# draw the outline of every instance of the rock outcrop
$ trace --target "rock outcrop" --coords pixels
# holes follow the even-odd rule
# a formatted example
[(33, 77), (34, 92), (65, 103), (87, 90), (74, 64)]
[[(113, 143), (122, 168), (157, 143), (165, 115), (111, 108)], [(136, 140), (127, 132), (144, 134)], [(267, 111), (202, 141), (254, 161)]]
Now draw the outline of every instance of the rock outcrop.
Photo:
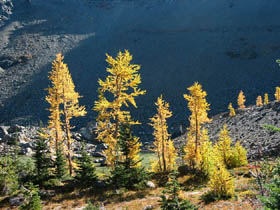
[[(275, 132), (267, 130), (263, 125), (272, 125), (280, 128), (280, 103), (273, 102), (261, 107), (251, 106), (242, 110), (236, 110), (236, 116), (230, 117), (228, 113), (223, 113), (216, 115), (212, 118), (212, 122), (205, 125), (208, 130), (209, 135), (210, 139), (214, 142), (218, 140), (220, 130), (225, 123), (228, 126), (233, 142), (240, 141), (243, 146), (248, 150), (248, 158), (253, 159), (258, 158), (260, 151), (262, 156), (270, 156), (280, 154), (280, 132)], [(181, 147), (186, 141), (186, 135), (183, 135), (175, 139), (177, 147)]]
[[(18, 145), (20, 149), (20, 154), (30, 156), (34, 154), (35, 141), (38, 139), (38, 132), (40, 128), (35, 126), (23, 126), (15, 124), (10, 126), (3, 126), (5, 125), (0, 126), (0, 153), (3, 154), (13, 150)], [(72, 144), (74, 152), (74, 156), (77, 156), (81, 148), (81, 142), (85, 143), (86, 149), (91, 156), (96, 157), (102, 158), (98, 160), (98, 163), (105, 165), (106, 156), (101, 152), (108, 147), (104, 144), (98, 142), (93, 139), (90, 140), (83, 137), (85, 136), (78, 132), (72, 132), (73, 143)], [(91, 128), (84, 128), (85, 130), (89, 130)], [(90, 135), (90, 133), (87, 134)]]
[(13, 6), (14, 8), (12, 1), (13, 0), (0, 0), (0, 28), (4, 23), (4, 21), (8, 20), (11, 14), (12, 14)]

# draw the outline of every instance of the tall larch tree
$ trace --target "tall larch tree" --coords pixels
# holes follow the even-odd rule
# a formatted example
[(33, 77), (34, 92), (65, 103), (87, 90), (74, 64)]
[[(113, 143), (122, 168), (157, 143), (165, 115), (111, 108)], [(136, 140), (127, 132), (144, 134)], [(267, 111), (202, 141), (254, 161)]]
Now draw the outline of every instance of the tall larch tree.
[(62, 129), (61, 114), (60, 105), (62, 102), (62, 95), (63, 73), (65, 66), (62, 61), (63, 58), (61, 54), (58, 54), (52, 64), (52, 69), (49, 74), (49, 77), (48, 77), (51, 82), (52, 86), (48, 88), (47, 87), (48, 94), (46, 97), (46, 101), (50, 104), (50, 108), (48, 109), (50, 112), (48, 124), (48, 129), (50, 129), (49, 135), (48, 136), (50, 139), (51, 143), (55, 145), (55, 151), (57, 151), (60, 143), (63, 141), (62, 133)]
[(222, 129), (219, 134), (219, 140), (214, 146), (215, 153), (218, 157), (221, 160), (219, 161), (223, 163), (227, 166), (230, 166), (231, 150), (232, 139), (231, 138), (229, 135), (229, 131), (226, 124), (224, 124)]
[(173, 115), (171, 111), (169, 111), (169, 104), (163, 100), (162, 95), (156, 100), (158, 101), (154, 104), (157, 106), (157, 114), (155, 114), (151, 119), (150, 117), (151, 123), (148, 125), (151, 125), (154, 129), (153, 135), (154, 137), (154, 147), (155, 145), (154, 152), (156, 153), (157, 157), (157, 162), (154, 163), (153, 166), (152, 170), (157, 172), (160, 171), (162, 172), (165, 171), (173, 170), (175, 165), (176, 157), (176, 152), (172, 142), (170, 138), (171, 135), (168, 133), (167, 118), (169, 118)]
[(64, 56), (60, 55), (62, 59), (61, 61), (64, 67), (63, 70), (62, 91), (62, 103), (63, 105), (62, 112), (64, 116), (64, 130), (66, 134), (66, 138), (67, 142), (66, 144), (67, 152), (67, 156), (69, 168), (69, 173), (71, 176), (73, 172), (72, 153), (72, 142), (71, 129), (75, 127), (71, 126), (70, 121), (73, 117), (76, 117), (85, 116), (87, 112), (86, 111), (84, 106), (79, 106), (79, 98), (82, 98), (81, 97), (78, 92), (75, 91), (75, 86), (73, 82), (72, 78), (67, 65), (63, 63), (63, 57)]
[(140, 70), (140, 66), (135, 64), (131, 64), (132, 56), (126, 49), (124, 52), (119, 52), (115, 59), (106, 53), (107, 58), (106, 60), (109, 65), (107, 71), (109, 74), (105, 80), (99, 79), (98, 84), (99, 82), (100, 88), (98, 89), (99, 95), (99, 99), (95, 102), (93, 110), (98, 111), (97, 122), (97, 139), (107, 144), (108, 148), (105, 152), (107, 159), (107, 164), (114, 166), (120, 156), (120, 151), (118, 147), (119, 131), (120, 124), (124, 123), (133, 124), (139, 124), (139, 122), (132, 120), (129, 111), (124, 109), (125, 107), (129, 107), (130, 104), (137, 108), (135, 98), (140, 95), (144, 95), (146, 92), (138, 87), (141, 82), (141, 78), (138, 72)]
[[(46, 99), (50, 104), (51, 106), (49, 110), (51, 113), (48, 127), (50, 130), (49, 136), (51, 140), (55, 139), (55, 148), (56, 152), (60, 149), (62, 149), (58, 147), (61, 146), (64, 139), (62, 133), (63, 128), (66, 135), (66, 140), (67, 156), (69, 167), (69, 172), (71, 176), (73, 170), (72, 157), (72, 150), (71, 146), (72, 142), (70, 129), (74, 128), (70, 125), (70, 121), (73, 117), (84, 116), (86, 113), (84, 106), (79, 107), (79, 99), (81, 96), (75, 91), (75, 87), (68, 69), (67, 65), (63, 61), (64, 58), (61, 53), (56, 55), (56, 58), (53, 63), (53, 67), (49, 77), (53, 86), (47, 89), (49, 94)], [(62, 115), (64, 116), (63, 121), (61, 121)]]
[(267, 93), (265, 93), (264, 96), (264, 105), (267, 105), (269, 102), (269, 98)]
[(263, 106), (262, 97), (260, 96), (258, 96), (256, 100), (256, 106)]
[(236, 115), (235, 109), (233, 107), (231, 102), (228, 107), (229, 111), (229, 116), (232, 117)]
[(188, 88), (190, 95), (184, 94), (184, 98), (188, 101), (188, 107), (191, 112), (191, 116), (189, 118), (190, 123), (190, 127), (188, 128), (189, 134), (187, 135), (194, 137), (195, 145), (195, 153), (197, 153), (197, 149), (200, 144), (201, 132), (201, 125), (204, 123), (212, 121), (208, 118), (208, 113), (210, 104), (207, 103), (206, 98), (207, 94), (206, 91), (202, 91), (202, 87), (199, 83), (195, 82), (194, 85)]
[(244, 109), (245, 108), (245, 104), (244, 104), (246, 100), (244, 94), (242, 90), (241, 90), (238, 96), (237, 103), (239, 107), (239, 109)]
[(275, 94), (275, 98), (277, 102), (280, 102), (280, 87), (276, 87), (276, 90), (274, 96)]

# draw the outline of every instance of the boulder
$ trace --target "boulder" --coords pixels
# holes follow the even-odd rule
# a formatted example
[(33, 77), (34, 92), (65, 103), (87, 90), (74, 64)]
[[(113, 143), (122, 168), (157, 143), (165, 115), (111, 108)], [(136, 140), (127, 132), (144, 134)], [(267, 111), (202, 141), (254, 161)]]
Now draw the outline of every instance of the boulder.
[(144, 207), (143, 210), (150, 210), (154, 209), (154, 206), (152, 205), (148, 205)]
[(148, 181), (146, 184), (147, 187), (151, 188), (155, 188), (156, 187), (154, 183), (152, 181)]
[(96, 122), (90, 122), (86, 125), (88, 126), (80, 129), (80, 133), (81, 133), (83, 138), (90, 141), (93, 141), (96, 137), (95, 131), (96, 127)]
[(24, 128), (23, 126), (20, 126), (16, 124), (11, 126), (8, 128), (8, 133), (11, 133), (22, 132)]
[(24, 201), (24, 197), (21, 195), (18, 196), (9, 198), (9, 202), (11, 206), (20, 206)]
[(25, 154), (26, 155), (31, 157), (35, 152), (29, 147), (27, 147), (25, 151), (26, 151)]
[(102, 188), (106, 187), (106, 182), (101, 180), (97, 180), (99, 181), (94, 182), (94, 186), (97, 188)]
[(98, 159), (94, 160), (94, 163), (101, 163), (99, 164), (104, 165), (106, 163), (106, 159), (104, 158), (100, 158), (102, 159)]
[(4, 69), (0, 67), (0, 75), (6, 72), (5, 71)]
[(10, 127), (6, 126), (0, 126), (0, 137), (2, 138), (6, 135), (8, 135), (8, 128)]
[(99, 152), (94, 152), (90, 154), (92, 155), (90, 156), (97, 157), (101, 157), (106, 158), (106, 157), (103, 153)]
[(97, 152), (101, 152), (107, 149), (109, 147), (104, 143), (100, 143), (102, 144), (98, 144), (96, 147), (95, 151)]

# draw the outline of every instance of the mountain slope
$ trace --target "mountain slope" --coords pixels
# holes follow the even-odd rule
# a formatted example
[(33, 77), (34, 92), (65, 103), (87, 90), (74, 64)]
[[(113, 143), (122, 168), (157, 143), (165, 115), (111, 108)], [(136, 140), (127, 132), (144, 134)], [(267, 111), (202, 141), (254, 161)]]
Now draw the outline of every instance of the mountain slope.
[(155, 112), (154, 101), (162, 93), (164, 98), (169, 102), (174, 115), (170, 122), (172, 132), (178, 131), (180, 125), (186, 126), (187, 120), (186, 103), (182, 95), (194, 81), (200, 82), (209, 95), (207, 99), (211, 103), (212, 114), (225, 111), (229, 102), (235, 102), (238, 92), (242, 89), (245, 93), (248, 103), (254, 103), (256, 96), (267, 92), (271, 94), (280, 81), (280, 74), (274, 59), (280, 57), (280, 25), (278, 21), (280, 16), (278, 9), (279, 4), (278, 0), (246, 0), (159, 0), (151, 1), (145, 0), (137, 1), (113, 0), (109, 1), (89, 0), (85, 1), (77, 0), (34, 0), (30, 5), (21, 0), (13, 0), (14, 8), (12, 17), (0, 30), (1, 43), (0, 48), (0, 65), (4, 71), (0, 75), (0, 123), (19, 122), (28, 124), (47, 120), (47, 105), (44, 99), (46, 93), (45, 89), (49, 84), (47, 80), (47, 73), (51, 68), (51, 63), (57, 53), (62, 51), (71, 72), (78, 91), (84, 96), (80, 103), (86, 105), (89, 112), (87, 117), (76, 123), (80, 126), (93, 119), (97, 113), (92, 112), (93, 101), (97, 99), (97, 78), (105, 79), (105, 53), (115, 56), (119, 50), (128, 49), (134, 56), (133, 62), (141, 65), (142, 86), (148, 93), (137, 100), (139, 108), (133, 112), (134, 117), (144, 124), (137, 130), (151, 134), (151, 128), (145, 124)]
[[(220, 131), (225, 123), (228, 127), (228, 129), (233, 142), (240, 141), (243, 146), (245, 146), (248, 151), (248, 158), (251, 159), (259, 158), (259, 155), (264, 156), (272, 156), (279, 155), (280, 145), (280, 132), (276, 132), (270, 131), (263, 126), (266, 125), (273, 125), (280, 128), (280, 107), (278, 102), (273, 102), (261, 107), (251, 106), (242, 110), (237, 110), (236, 116), (230, 117), (228, 112), (216, 115), (212, 117), (212, 122), (205, 125), (208, 130), (210, 139), (214, 142), (218, 140)], [(185, 134), (173, 140), (178, 144), (178, 148), (185, 144), (186, 138), (186, 134)]]

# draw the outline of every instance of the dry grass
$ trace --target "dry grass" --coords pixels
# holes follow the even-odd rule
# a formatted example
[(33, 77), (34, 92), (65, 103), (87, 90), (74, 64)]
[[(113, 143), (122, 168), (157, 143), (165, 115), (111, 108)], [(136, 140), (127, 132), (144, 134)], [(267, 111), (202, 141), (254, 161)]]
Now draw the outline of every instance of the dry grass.
[[(90, 201), (95, 204), (104, 203), (107, 210), (140, 210), (149, 205), (153, 206), (156, 209), (161, 209), (158, 202), (163, 189), (161, 186), (154, 189), (148, 189), (136, 191), (130, 191), (120, 190), (116, 191), (111, 189), (79, 189), (68, 183), (69, 184), (56, 190), (55, 196), (43, 199), (43, 210), (70, 210), (81, 209), (87, 205), (88, 201)], [(177, 179), (181, 184), (184, 191), (180, 192), (180, 197), (188, 200), (192, 203), (198, 205), (200, 209), (211, 210), (217, 209), (218, 210), (231, 210), (229, 209), (239, 210), (248, 209), (246, 210), (260, 209), (260, 204), (255, 197), (258, 193), (254, 179), (249, 176), (248, 175), (249, 168), (243, 167), (229, 171), (235, 176), (236, 196), (230, 200), (223, 200), (217, 201), (207, 204), (202, 201), (201, 196), (209, 190), (206, 183), (196, 179), (193, 175), (187, 175), (181, 176)], [(10, 208), (8, 205), (8, 201), (6, 197), (0, 197), (0, 202), (5, 204), (2, 209), (9, 209), (13, 210), (18, 208)], [(156, 180), (152, 180), (156, 183)]]

